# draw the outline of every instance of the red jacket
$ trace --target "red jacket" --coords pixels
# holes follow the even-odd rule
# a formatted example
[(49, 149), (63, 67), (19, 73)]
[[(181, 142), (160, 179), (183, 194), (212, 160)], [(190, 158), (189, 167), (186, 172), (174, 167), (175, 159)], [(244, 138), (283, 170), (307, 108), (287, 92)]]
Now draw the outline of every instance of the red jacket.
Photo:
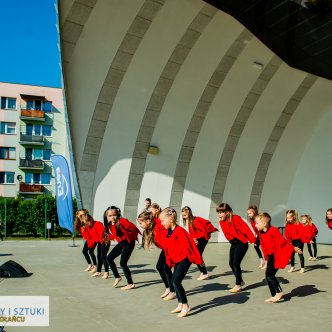
[(212, 224), (209, 220), (204, 219), (200, 217), (194, 217), (193, 226), (191, 225), (188, 227), (190, 235), (195, 239), (201, 238), (203, 237), (207, 240), (209, 240), (211, 236), (211, 233), (218, 231)]
[(277, 228), (271, 225), (268, 230), (264, 233), (259, 231), (260, 245), (267, 261), (268, 257), (273, 254), (274, 256), (274, 267), (277, 269), (286, 267), (294, 251), (294, 247), (285, 239)]
[(166, 228), (164, 226), (163, 227), (159, 218), (155, 218), (154, 237), (154, 242), (157, 247), (164, 250), (165, 248), (165, 242), (167, 234), (168, 233)]
[(259, 232), (255, 226), (255, 222), (254, 219), (250, 218), (250, 223), (253, 229), (256, 236), (258, 236)]
[(332, 220), (328, 221), (327, 223), (328, 229), (329, 227), (332, 231)]
[(99, 221), (95, 221), (95, 222), (92, 228), (92, 236), (95, 243), (103, 243), (103, 239), (104, 225), (103, 223)]
[[(318, 231), (315, 225), (313, 225), (310, 226), (309, 224), (305, 225), (301, 224), (299, 224), (299, 230), (300, 238), (303, 243), (309, 243), (314, 239), (317, 234), (316, 231), (318, 232)], [(313, 226), (315, 227), (313, 228), (312, 226)]]
[(285, 236), (287, 240), (291, 243), (291, 241), (300, 239), (299, 227), (299, 223), (287, 223), (285, 227)]
[(119, 221), (120, 229), (122, 233), (122, 234), (118, 233), (115, 225), (109, 225), (109, 232), (110, 230), (109, 236), (110, 240), (116, 240), (117, 242), (121, 242), (125, 240), (129, 243), (138, 239), (138, 234), (141, 234), (140, 230), (131, 222), (128, 219), (124, 218), (120, 218)]
[(166, 237), (165, 244), (165, 248), (166, 264), (171, 267), (180, 262), (186, 258), (192, 263), (198, 264), (202, 264), (203, 261), (201, 255), (198, 250), (192, 238), (188, 232), (183, 228), (177, 225), (170, 236)]
[(88, 248), (92, 248), (95, 243), (96, 243), (95, 238), (95, 232), (93, 229), (96, 222), (95, 220), (91, 226), (92, 227), (87, 226), (81, 227), (81, 232), (82, 236), (87, 242)]
[(251, 243), (255, 243), (256, 239), (254, 235), (247, 224), (246, 223), (241, 217), (237, 215), (233, 215), (231, 223), (229, 220), (222, 221), (221, 219), (219, 223), (224, 234), (227, 240), (229, 241), (235, 238), (239, 240), (243, 243), (247, 243), (248, 241)]

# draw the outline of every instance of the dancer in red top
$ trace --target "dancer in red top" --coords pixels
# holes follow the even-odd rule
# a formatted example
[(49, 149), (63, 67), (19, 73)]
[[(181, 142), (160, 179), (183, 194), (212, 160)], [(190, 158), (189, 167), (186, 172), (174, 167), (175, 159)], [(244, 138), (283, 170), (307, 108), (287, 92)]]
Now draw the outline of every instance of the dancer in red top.
[(332, 208), (329, 208), (326, 212), (326, 223), (328, 227), (328, 228), (332, 230)]
[(236, 282), (234, 287), (229, 292), (235, 293), (241, 291), (245, 283), (242, 278), (242, 271), (240, 265), (248, 249), (248, 242), (255, 243), (256, 239), (254, 235), (247, 224), (240, 216), (233, 214), (232, 208), (226, 203), (221, 203), (216, 209), (218, 216), (220, 219), (220, 226), (226, 238), (231, 244), (229, 256), (229, 264), (236, 278)]
[(83, 271), (87, 272), (94, 273), (97, 271), (97, 266), (96, 268), (97, 262), (96, 257), (94, 253), (95, 247), (92, 242), (90, 238), (91, 237), (89, 228), (85, 221), (86, 217), (89, 213), (90, 212), (86, 209), (81, 209), (76, 211), (74, 226), (76, 233), (81, 233), (83, 240), (84, 238), (84, 243), (83, 247), (82, 252), (88, 264), (88, 267)]
[(264, 259), (260, 249), (260, 242), (257, 229), (256, 230), (255, 223), (255, 218), (258, 214), (258, 209), (256, 205), (250, 205), (247, 210), (247, 214), (249, 218), (250, 223), (254, 232), (255, 232), (256, 240), (254, 247), (258, 256), (260, 260), (260, 264), (259, 264), (258, 268), (262, 269), (266, 269), (267, 265), (266, 261)]
[(178, 306), (170, 313), (177, 313), (179, 318), (187, 316), (191, 309), (188, 304), (186, 293), (183, 287), (182, 282), (188, 271), (191, 264), (202, 264), (203, 262), (202, 258), (190, 234), (183, 228), (177, 225), (177, 214), (175, 210), (169, 207), (163, 210), (160, 215), (161, 224), (168, 230), (168, 233), (165, 242), (165, 250), (166, 262), (169, 266), (174, 268), (172, 280), (172, 284), (176, 292), (178, 300)]
[[(140, 225), (144, 231), (143, 233), (144, 239), (143, 237), (144, 249), (149, 250), (153, 244), (157, 247), (161, 249), (158, 261), (156, 267), (165, 285), (166, 289), (164, 293), (160, 297), (166, 300), (171, 300), (176, 298), (175, 291), (171, 281), (172, 279), (172, 271), (170, 267), (166, 264), (166, 259), (164, 250), (165, 248), (165, 242), (167, 234), (167, 230), (162, 226), (159, 218), (154, 218), (152, 212), (147, 212), (143, 211), (138, 217), (137, 221)], [(157, 205), (155, 202), (153, 205)]]
[[(304, 259), (302, 251), (303, 251), (303, 242), (301, 241), (301, 237), (298, 218), (297, 215), (297, 211), (293, 210), (287, 210), (286, 212), (285, 227), (285, 236), (289, 243), (296, 247), (300, 248), (301, 250), (301, 254), (299, 254), (299, 257), (301, 266), (300, 273), (304, 273), (305, 272), (304, 267)], [(295, 268), (294, 269), (295, 261), (295, 252), (293, 252), (293, 254), (291, 258), (291, 268), (287, 271), (290, 272), (294, 272)]]
[[(308, 253), (309, 251), (310, 256), (307, 260), (316, 260), (317, 258), (317, 250), (316, 237), (318, 233), (318, 229), (312, 221), (312, 220), (311, 216), (307, 215), (301, 215), (300, 220), (301, 218), (300, 230), (301, 228), (300, 234), (301, 232), (301, 240), (303, 243), (307, 243)], [(313, 245), (314, 253), (315, 254), (312, 253), (311, 244)]]
[(255, 218), (255, 226), (259, 233), (261, 247), (267, 262), (266, 279), (272, 296), (265, 301), (269, 303), (275, 303), (280, 301), (283, 296), (283, 292), (277, 279), (275, 276), (279, 268), (284, 268), (287, 266), (288, 262), (294, 251), (301, 253), (302, 251), (298, 248), (294, 247), (285, 239), (277, 228), (270, 225), (271, 221), (271, 216), (266, 212), (258, 214)]
[(110, 206), (104, 213), (104, 218), (106, 218), (108, 222), (108, 227), (106, 231), (109, 235), (110, 240), (115, 240), (119, 243), (111, 250), (107, 257), (107, 260), (115, 278), (113, 286), (116, 287), (121, 280), (118, 270), (114, 262), (115, 258), (121, 255), (120, 265), (127, 280), (127, 285), (121, 288), (123, 290), (129, 290), (135, 288), (135, 284), (133, 282), (129, 268), (127, 264), (130, 257), (135, 246), (135, 242), (138, 238), (138, 234), (141, 234), (138, 228), (132, 223), (128, 219), (122, 218), (120, 209), (114, 206)]
[[(214, 227), (210, 221), (196, 216), (194, 218), (191, 208), (187, 206), (181, 209), (183, 222), (185, 227), (186, 227), (188, 223), (188, 229), (189, 233), (192, 237), (197, 246), (197, 248), (201, 255), (203, 255), (204, 250), (210, 238), (212, 233), (218, 231), (218, 229)], [(208, 278), (208, 274), (205, 263), (197, 266), (200, 272), (200, 276), (196, 280), (204, 280)]]

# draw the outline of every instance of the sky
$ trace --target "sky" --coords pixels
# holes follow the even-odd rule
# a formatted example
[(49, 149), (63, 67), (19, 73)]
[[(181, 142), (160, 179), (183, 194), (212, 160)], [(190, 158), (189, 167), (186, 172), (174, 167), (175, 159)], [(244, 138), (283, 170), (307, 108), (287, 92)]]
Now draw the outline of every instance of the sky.
[(0, 0), (0, 38), (1, 42), (0, 51), (0, 82), (4, 82), (52, 87), (61, 87), (60, 57), (59, 52), (59, 39), (57, 27), (57, 14), (55, 4), (58, 0)]

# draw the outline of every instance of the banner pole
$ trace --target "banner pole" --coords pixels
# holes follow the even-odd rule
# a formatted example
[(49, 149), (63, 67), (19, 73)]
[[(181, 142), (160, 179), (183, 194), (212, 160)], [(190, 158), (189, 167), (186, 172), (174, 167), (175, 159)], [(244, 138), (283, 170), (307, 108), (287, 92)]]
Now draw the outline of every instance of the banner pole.
[(6, 241), (7, 233), (7, 202), (5, 197), (4, 202), (4, 238)]

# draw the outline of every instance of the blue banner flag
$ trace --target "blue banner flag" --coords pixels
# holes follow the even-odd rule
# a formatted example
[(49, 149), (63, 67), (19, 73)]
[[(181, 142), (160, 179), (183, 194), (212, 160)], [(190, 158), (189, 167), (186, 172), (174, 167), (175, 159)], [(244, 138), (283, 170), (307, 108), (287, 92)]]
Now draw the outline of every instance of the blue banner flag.
[(73, 220), (73, 204), (71, 184), (70, 175), (68, 164), (66, 159), (61, 155), (52, 155), (51, 158), (55, 176), (55, 187), (58, 219), (60, 226), (69, 230), (72, 234), (74, 233)]

